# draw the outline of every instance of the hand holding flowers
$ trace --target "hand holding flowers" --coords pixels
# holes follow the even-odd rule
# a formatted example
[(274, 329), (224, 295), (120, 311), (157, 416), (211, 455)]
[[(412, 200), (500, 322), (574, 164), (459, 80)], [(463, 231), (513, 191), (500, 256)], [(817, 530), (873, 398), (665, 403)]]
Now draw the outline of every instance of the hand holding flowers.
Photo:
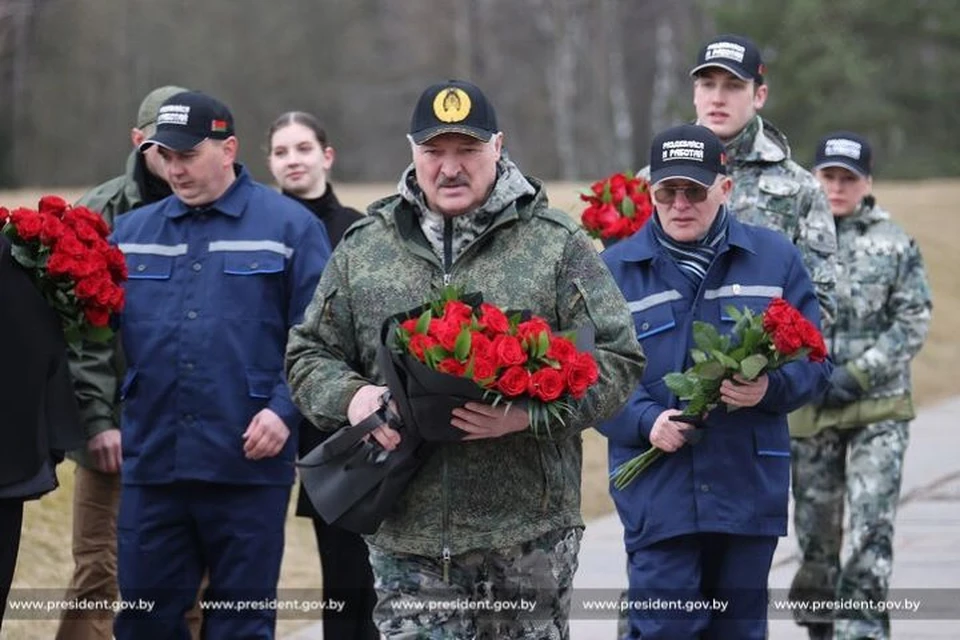
[(482, 398), (491, 402), (494, 407), (505, 402), (509, 406), (497, 409), (496, 416), (478, 402), (453, 410), (454, 425), (468, 433), (467, 438), (492, 437), (527, 427), (521, 406), (512, 407), (511, 403), (518, 401), (525, 403), (531, 429), (535, 434), (548, 433), (551, 420), (562, 424), (564, 416), (573, 410), (572, 401), (581, 399), (599, 378), (597, 364), (589, 352), (579, 351), (571, 335), (555, 334), (543, 318), (522, 313), (509, 313), (490, 303), (467, 304), (459, 290), (448, 286), (417, 315), (400, 322), (395, 331), (395, 350), (433, 371), (472, 381)]
[[(693, 336), (696, 347), (689, 353), (694, 365), (682, 373), (670, 373), (663, 377), (666, 385), (680, 400), (689, 402), (682, 411), (668, 410), (660, 414), (651, 433), (651, 448), (616, 468), (610, 475), (616, 489), (623, 489), (664, 453), (678, 449), (686, 442), (693, 444), (700, 432), (687, 429), (666, 429), (682, 418), (696, 423), (720, 404), (726, 404), (729, 410), (757, 405), (768, 390), (766, 373), (793, 361), (807, 358), (815, 362), (822, 362), (828, 354), (820, 331), (783, 298), (775, 298), (759, 316), (748, 309), (740, 311), (730, 305), (726, 311), (735, 322), (731, 335), (721, 335), (712, 324), (694, 321)], [(676, 441), (682, 434), (684, 442)]]

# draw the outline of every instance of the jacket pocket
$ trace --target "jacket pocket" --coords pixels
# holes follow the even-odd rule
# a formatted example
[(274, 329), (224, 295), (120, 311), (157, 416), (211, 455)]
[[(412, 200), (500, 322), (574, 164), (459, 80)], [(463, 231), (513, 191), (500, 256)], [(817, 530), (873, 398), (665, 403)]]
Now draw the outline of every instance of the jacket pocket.
[(659, 304), (659, 305), (633, 312), (633, 316), (637, 339), (641, 341), (646, 339), (671, 330), (676, 327), (676, 322), (672, 307), (670, 304)]
[(788, 494), (790, 479), (790, 444), (788, 431), (778, 424), (762, 423), (753, 426), (755, 457), (754, 465), (757, 469), (752, 473), (756, 479), (754, 490), (755, 499), (754, 503), (757, 515), (766, 518), (786, 518), (788, 510)]
[(249, 397), (260, 399), (267, 399), (272, 396), (274, 388), (279, 380), (279, 376), (278, 372), (268, 370), (248, 369), (246, 373)]
[(754, 427), (754, 438), (755, 452), (758, 457), (764, 457), (781, 458), (789, 460), (790, 456), (790, 451), (789, 432), (771, 424), (761, 424)]
[(173, 276), (176, 258), (172, 256), (137, 254), (128, 254), (126, 258), (128, 278), (125, 288), (126, 301), (123, 314), (131, 319), (144, 318), (156, 318), (174, 311), (175, 288), (170, 281)]
[(236, 319), (259, 318), (268, 319), (286, 316), (284, 271), (286, 264), (284, 256), (268, 251), (230, 251), (223, 254), (222, 308), (225, 317)]
[(800, 189), (800, 184), (794, 180), (778, 176), (761, 175), (757, 185), (760, 195), (759, 207), (785, 217), (793, 217), (797, 207), (797, 199)]

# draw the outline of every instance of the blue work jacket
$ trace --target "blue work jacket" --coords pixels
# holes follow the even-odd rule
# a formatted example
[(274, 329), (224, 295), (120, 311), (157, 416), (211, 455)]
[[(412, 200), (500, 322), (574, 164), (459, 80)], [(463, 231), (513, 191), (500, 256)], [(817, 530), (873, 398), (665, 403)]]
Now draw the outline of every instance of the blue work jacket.
[[(292, 483), (300, 414), (291, 400), (282, 369), (288, 329), (300, 322), (332, 250), (323, 226), (304, 206), (252, 180), (246, 170), (238, 165), (236, 180), (218, 200), (203, 209), (192, 209), (174, 196), (119, 217), (112, 237), (126, 256), (129, 278), (125, 286), (126, 301), (121, 320), (121, 341), (128, 367), (121, 389), (122, 477), (124, 484), (162, 484), (185, 479), (234, 484), (271, 485)], [(242, 436), (254, 415), (266, 407), (275, 412), (292, 432), (278, 456), (254, 461), (244, 458)]]
[[(739, 222), (730, 217), (727, 237), (699, 286), (685, 276), (655, 238), (650, 225), (601, 254), (629, 303), (638, 337), (648, 361), (641, 382), (620, 413), (598, 428), (608, 439), (610, 470), (650, 448), (649, 436), (655, 420), (664, 410), (683, 407), (662, 380), (665, 374), (684, 370), (693, 364), (688, 353), (693, 348), (692, 323), (697, 319), (717, 326), (722, 333), (729, 333), (734, 323), (725, 310), (730, 305), (762, 312), (773, 298), (783, 297), (819, 327), (820, 313), (812, 285), (797, 249), (778, 233)], [(714, 532), (749, 535), (786, 535), (790, 447), (786, 414), (820, 394), (829, 377), (830, 364), (795, 361), (768, 373), (769, 389), (757, 406), (728, 413), (722, 405), (708, 415), (702, 441), (663, 456), (623, 490), (610, 489), (625, 530), (625, 544), (628, 552), (671, 537), (698, 532)]]

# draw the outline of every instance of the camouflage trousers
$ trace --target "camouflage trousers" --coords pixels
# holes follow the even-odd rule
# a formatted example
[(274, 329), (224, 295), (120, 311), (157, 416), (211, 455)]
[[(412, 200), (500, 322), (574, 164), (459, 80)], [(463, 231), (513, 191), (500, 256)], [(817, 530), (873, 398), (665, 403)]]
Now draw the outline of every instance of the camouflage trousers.
[(374, 611), (374, 621), (386, 640), (451, 640), (490, 639), (568, 640), (572, 585), (583, 529), (578, 527), (555, 530), (533, 540), (507, 548), (476, 550), (450, 557), (445, 581), (443, 559), (392, 552), (370, 545), (370, 560), (374, 575), (378, 601)]
[[(894, 520), (901, 487), (903, 461), (909, 437), (909, 422), (884, 421), (863, 427), (850, 429), (828, 428), (811, 437), (792, 439), (792, 489), (795, 502), (794, 523), (802, 555), (801, 565), (791, 584), (790, 598), (795, 601), (832, 600), (886, 600), (892, 568)], [(886, 640), (890, 633), (889, 614), (867, 609), (846, 612), (833, 618), (806, 610), (794, 610), (794, 618), (800, 624), (809, 626), (812, 637), (840, 640), (868, 638)], [(845, 501), (849, 512), (849, 522), (844, 551), (845, 560), (841, 563)]]

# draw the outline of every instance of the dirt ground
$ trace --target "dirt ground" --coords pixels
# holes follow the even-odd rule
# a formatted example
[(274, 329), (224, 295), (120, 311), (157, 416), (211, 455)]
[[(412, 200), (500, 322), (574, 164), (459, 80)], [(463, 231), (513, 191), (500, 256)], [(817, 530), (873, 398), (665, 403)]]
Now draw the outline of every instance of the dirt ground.
[[(935, 309), (931, 331), (924, 349), (914, 362), (915, 395), (921, 407), (960, 394), (960, 378), (951, 372), (960, 358), (960, 335), (952, 328), (960, 312), (960, 253), (953, 244), (960, 239), (960, 214), (956, 211), (960, 197), (960, 181), (944, 180), (908, 183), (880, 183), (875, 190), (881, 205), (891, 211), (920, 244), (933, 288)], [(14, 590), (31, 588), (50, 589), (50, 597), (58, 597), (71, 572), (70, 538), (73, 473), (71, 462), (59, 467), (62, 489), (27, 505), (18, 567), (13, 586)], [(313, 531), (306, 520), (292, 516), (291, 507), (280, 588), (316, 588), (321, 583)], [(613, 508), (607, 493), (606, 443), (595, 431), (584, 433), (583, 512), (587, 520), (610, 512)], [(4, 621), (3, 637), (12, 640), (37, 640), (55, 636), (56, 620), (27, 621), (8, 619)], [(337, 192), (342, 202), (362, 210), (370, 202), (395, 190), (392, 184), (361, 185), (337, 184)], [(547, 188), (554, 206), (577, 218), (580, 210), (577, 193), (585, 184), (551, 183)], [(33, 206), (45, 191), (23, 190), (15, 192), (0, 192), (0, 207)], [(304, 620), (284, 619), (281, 614), (280, 631), (285, 633), (310, 623)], [(72, 202), (83, 190), (70, 189), (54, 191)]]

